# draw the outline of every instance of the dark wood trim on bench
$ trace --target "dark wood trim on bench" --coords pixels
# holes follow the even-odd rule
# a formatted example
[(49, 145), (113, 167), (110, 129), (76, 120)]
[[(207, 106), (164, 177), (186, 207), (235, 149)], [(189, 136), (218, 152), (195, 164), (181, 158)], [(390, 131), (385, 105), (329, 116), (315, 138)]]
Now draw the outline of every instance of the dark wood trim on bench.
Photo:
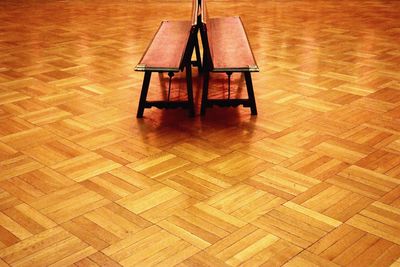
[(143, 117), (143, 113), (146, 106), (146, 100), (149, 86), (151, 75), (151, 71), (146, 71), (144, 77), (140, 98), (137, 114), (137, 118), (141, 118)]

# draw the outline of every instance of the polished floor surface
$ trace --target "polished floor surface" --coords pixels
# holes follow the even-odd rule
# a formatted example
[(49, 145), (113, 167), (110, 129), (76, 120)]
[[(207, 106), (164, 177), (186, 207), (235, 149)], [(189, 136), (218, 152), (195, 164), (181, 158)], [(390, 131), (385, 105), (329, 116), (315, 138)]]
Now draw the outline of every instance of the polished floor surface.
[[(251, 116), (248, 108), (212, 108), (202, 117), (189, 118), (184, 110), (145, 110), (144, 119), (135, 118), (143, 73), (133, 71), (162, 19), (179, 20), (190, 18), (191, 1), (153, 1), (125, 0), (97, 1), (25, 0), (19, 1), (1, 0), (0, 8), (0, 266), (69, 266), (147, 266), (151, 265), (172, 266), (400, 266), (400, 5), (398, 1), (361, 0), (300, 0), (208, 1), (208, 12), (212, 17), (238, 15), (242, 17), (261, 72), (253, 75), (259, 116)], [(165, 97), (169, 76), (153, 75), (149, 93), (152, 100)], [(212, 75), (210, 96), (227, 97), (227, 75)], [(173, 78), (172, 99), (185, 99), (184, 76)], [(232, 96), (246, 95), (242, 76), (234, 75)], [(201, 77), (194, 69), (195, 100), (199, 114)]]

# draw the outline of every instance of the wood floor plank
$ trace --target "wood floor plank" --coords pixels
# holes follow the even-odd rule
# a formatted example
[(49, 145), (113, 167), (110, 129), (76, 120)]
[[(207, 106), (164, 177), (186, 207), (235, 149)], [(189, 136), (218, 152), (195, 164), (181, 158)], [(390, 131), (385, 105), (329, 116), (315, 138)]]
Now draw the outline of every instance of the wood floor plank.
[(70, 178), (78, 182), (83, 181), (94, 176), (110, 171), (121, 166), (121, 165), (115, 162), (102, 157), (98, 154), (89, 152), (81, 155), (61, 162), (51, 166), (54, 169), (58, 172), (65, 175)]
[(72, 114), (54, 107), (50, 107), (52, 108), (44, 109), (37, 111), (28, 113), (21, 116), (20, 117), (25, 120), (33, 124), (41, 126), (42, 125), (54, 122), (65, 119), (71, 116), (72, 116)]
[(24, 155), (20, 155), (16, 154), (15, 156), (9, 159), (5, 160), (3, 160), (0, 164), (1, 168), (0, 173), (1, 177), (0, 179), (1, 181), (21, 175), (43, 167), (43, 165), (28, 157)]
[(284, 200), (271, 194), (269, 194), (263, 191), (247, 185), (242, 185), (238, 186), (234, 186), (208, 199), (208, 203), (212, 206), (235, 217), (248, 222), (252, 221), (268, 212), (270, 210), (284, 203)]
[(136, 171), (142, 173), (147, 176), (153, 179), (162, 180), (169, 178), (169, 177), (177, 174), (180, 172), (190, 168), (191, 162), (184, 159), (178, 157), (173, 154), (162, 152), (149, 157), (143, 159), (132, 164), (132, 163), (126, 166)]
[[(326, 259), (334, 262), (342, 266), (353, 264), (362, 265), (367, 264), (387, 266), (385, 254), (383, 255), (386, 250), (390, 249), (394, 251), (399, 251), (400, 247), (392, 242), (383, 239), (348, 225), (344, 224), (330, 233), (322, 239), (309, 248), (307, 250)], [(397, 254), (393, 252), (393, 257), (395, 258)]]
[(379, 202), (375, 202), (364, 210), (350, 219), (347, 223), (360, 229), (386, 239), (400, 245), (399, 234), (400, 226), (398, 220), (400, 213), (399, 209), (390, 206)]
[(33, 128), (28, 130), (22, 131), (12, 134), (10, 134), (0, 138), (0, 141), (16, 149), (21, 149), (37, 144), (41, 144), (55, 139), (56, 137), (55, 135), (48, 131), (43, 128), (42, 128), (36, 127), (38, 128)]
[(307, 247), (318, 240), (327, 233), (341, 224), (342, 223), (329, 217), (296, 204), (290, 202), (272, 210), (252, 223), (255, 224), (254, 225), (292, 243), (303, 248)]
[(310, 188), (320, 183), (320, 181), (311, 177), (306, 176), (302, 174), (279, 166), (276, 166), (250, 178), (247, 183), (257, 188), (273, 194), (282, 198), (288, 200), (296, 196)]
[(47, 166), (53, 165), (74, 157), (76, 157), (85, 153), (88, 151), (75, 143), (69, 141), (65, 139), (56, 139), (58, 140), (51, 141), (37, 146), (29, 147), (23, 150), (23, 153), (29, 156), (39, 162)]
[(107, 146), (101, 147), (97, 152), (101, 155), (123, 165), (131, 163), (144, 158), (151, 155), (161, 152), (160, 150), (156, 148), (139, 141), (132, 139), (124, 140), (116, 143), (114, 142)]
[(105, 199), (100, 195), (86, 189), (82, 186), (78, 185), (73, 185), (43, 196), (30, 203), (33, 207), (53, 220), (58, 223), (64, 222), (97, 208), (105, 205), (109, 203), (109, 201)]
[(81, 146), (91, 150), (95, 150), (103, 147), (123, 140), (126, 138), (124, 135), (120, 134), (108, 129), (100, 129), (96, 130), (82, 133), (71, 137), (70, 140), (75, 143)]
[[(210, 17), (241, 17), (260, 72), (251, 75), (259, 115), (252, 116), (248, 107), (208, 107), (206, 116), (200, 116), (204, 72), (192, 67), (193, 94), (196, 116), (190, 118), (183, 109), (146, 109), (142, 119), (135, 118), (144, 73), (134, 71), (161, 21), (189, 21), (192, 1), (98, 1), (64, 1), (2, 0), (0, 4), (0, 243), (0, 266), (349, 266), (399, 266), (400, 262), (400, 102), (399, 2), (395, 0), (342, 1), (328, 0), (265, 1), (261, 0), (206, 1)], [(185, 71), (179, 71), (171, 79), (170, 95), (168, 73), (152, 73), (147, 100), (185, 101), (187, 96)], [(223, 72), (210, 74), (208, 97), (218, 99), (247, 98), (246, 82), (243, 73), (234, 73), (229, 77)]]

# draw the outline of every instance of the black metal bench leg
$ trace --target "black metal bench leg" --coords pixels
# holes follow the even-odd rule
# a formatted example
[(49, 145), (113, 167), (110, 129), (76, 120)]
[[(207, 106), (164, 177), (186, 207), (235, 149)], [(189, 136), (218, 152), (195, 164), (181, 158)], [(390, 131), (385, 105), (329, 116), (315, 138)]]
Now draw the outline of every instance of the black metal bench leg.
[(186, 73), (187, 89), (189, 109), (189, 115), (193, 118), (195, 114), (194, 105), (193, 95), (192, 80), (191, 66), (190, 61), (187, 65), (186, 63)]
[(201, 114), (202, 116), (205, 115), (206, 111), (206, 108), (208, 99), (208, 95), (209, 77), (209, 72), (207, 71), (206, 70), (204, 74), (203, 85), (202, 99), (201, 108)]
[(250, 101), (251, 113), (253, 115), (257, 115), (257, 111), (255, 99), (253, 87), (251, 76), (251, 73), (249, 72), (244, 72), (245, 75), (246, 85), (248, 93), (249, 101)]
[(139, 103), (137, 114), (137, 118), (142, 118), (144, 112), (146, 101), (149, 85), (151, 76), (151, 72), (150, 71), (146, 71), (145, 73), (143, 82), (142, 87)]
[(197, 34), (196, 33), (195, 40), (195, 45), (196, 61), (197, 61), (196, 64), (200, 73), (202, 72), (202, 66), (200, 50), (198, 38)]

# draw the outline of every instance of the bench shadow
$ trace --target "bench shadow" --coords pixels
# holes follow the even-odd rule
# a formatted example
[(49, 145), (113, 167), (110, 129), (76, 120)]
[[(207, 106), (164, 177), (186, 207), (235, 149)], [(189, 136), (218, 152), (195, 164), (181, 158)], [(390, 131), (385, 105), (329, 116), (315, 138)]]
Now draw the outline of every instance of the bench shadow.
[[(208, 108), (205, 116), (200, 116), (200, 110), (203, 82), (202, 75), (196, 70), (193, 71), (193, 83), (194, 99), (196, 110), (196, 117), (189, 117), (187, 110), (182, 108), (172, 109), (147, 109), (141, 123), (143, 126), (148, 123), (147, 127), (142, 127), (138, 129), (142, 139), (145, 140), (156, 134), (163, 134), (167, 135), (176, 134), (182, 137), (182, 139), (195, 137), (201, 138), (206, 134), (234, 127), (244, 128), (251, 134), (256, 128), (257, 116), (251, 116), (250, 109), (242, 106), (234, 107), (220, 107), (216, 106)], [(217, 74), (213, 73), (210, 82), (210, 98), (227, 98), (227, 78), (226, 74)], [(170, 101), (181, 100), (187, 97), (186, 92), (186, 80), (177, 74), (172, 80)], [(231, 77), (232, 81), (231, 86), (231, 98), (240, 98), (244, 93), (246, 94), (244, 74), (238, 73), (235, 78)], [(158, 74), (158, 85), (153, 85), (153, 91), (155, 86), (159, 86), (160, 90), (158, 97), (163, 97), (159, 100), (168, 99), (168, 87), (169, 77), (165, 74)]]

